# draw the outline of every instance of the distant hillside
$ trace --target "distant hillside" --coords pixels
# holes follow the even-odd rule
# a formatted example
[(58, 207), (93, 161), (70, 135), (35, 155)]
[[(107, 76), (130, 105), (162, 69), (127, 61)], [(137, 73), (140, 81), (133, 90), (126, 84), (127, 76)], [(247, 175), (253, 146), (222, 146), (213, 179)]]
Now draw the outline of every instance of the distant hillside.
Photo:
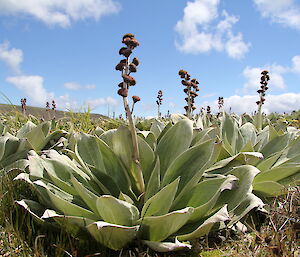
[[(28, 115), (32, 115), (38, 118), (41, 118), (48, 119), (49, 116), (45, 108), (27, 106), (26, 114)], [(22, 113), (22, 111), (21, 106), (12, 105), (6, 104), (0, 104), (0, 113), (18, 112)], [(57, 119), (65, 117), (70, 117), (70, 112), (66, 111), (61, 111), (57, 110), (55, 116)], [(99, 114), (91, 113), (90, 115), (92, 119), (106, 119), (109, 117)], [(52, 115), (52, 110), (50, 110), (50, 114)]]

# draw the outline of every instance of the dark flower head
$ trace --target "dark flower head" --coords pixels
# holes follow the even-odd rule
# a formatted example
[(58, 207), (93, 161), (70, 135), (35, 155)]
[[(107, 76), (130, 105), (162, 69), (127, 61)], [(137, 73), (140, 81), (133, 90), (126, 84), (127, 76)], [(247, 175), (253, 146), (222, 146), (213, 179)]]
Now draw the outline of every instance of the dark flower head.
[(197, 84), (198, 86), (199, 82), (197, 79), (194, 78), (190, 81), (193, 83)]
[(189, 98), (187, 97), (185, 99), (187, 103), (189, 100)]
[(263, 75), (267, 75), (269, 72), (266, 70), (265, 70), (260, 73)]
[(128, 95), (128, 89), (124, 88), (122, 88), (118, 90), (118, 94), (123, 97), (127, 97)]
[(192, 110), (195, 110), (197, 108), (195, 107), (197, 106), (193, 105), (191, 106)]
[(130, 72), (136, 72), (137, 70), (136, 65), (132, 63), (129, 65), (129, 68)]
[(133, 77), (126, 74), (125, 74), (121, 77), (123, 77), (125, 83), (129, 83), (132, 87), (133, 86), (136, 84), (136, 81)]
[(122, 71), (124, 67), (126, 64), (125, 63), (121, 63), (121, 62), (117, 64), (115, 68), (116, 70), (121, 71)]
[(180, 69), (182, 70), (179, 70), (178, 74), (181, 76), (185, 76), (187, 73), (187, 71)]
[(122, 43), (124, 43), (127, 47), (134, 48), (138, 46), (139, 46), (139, 42), (134, 38), (125, 37), (127, 38), (123, 39)]
[(160, 105), (160, 103), (157, 99), (156, 104), (159, 105)]
[(257, 94), (258, 92), (259, 94), (263, 92), (263, 90), (259, 89), (261, 90), (257, 90)]
[(132, 61), (132, 63), (136, 65), (137, 67), (140, 63), (140, 62), (138, 58), (134, 57)]
[(123, 40), (126, 38), (131, 38), (131, 39), (135, 37), (135, 35), (131, 33), (127, 33), (123, 36)]
[(197, 84), (191, 81), (191, 85), (195, 90), (197, 88)]
[(188, 106), (184, 106), (184, 109), (187, 110), (188, 110)]
[(118, 84), (118, 87), (123, 88), (124, 82), (122, 82)]
[(132, 96), (133, 102), (135, 103), (141, 100), (139, 96)]
[(188, 89), (186, 87), (183, 91), (186, 93), (188, 93)]
[(187, 81), (183, 80), (181, 81), (182, 85), (187, 86)]
[(193, 84), (189, 81), (186, 81), (186, 85), (187, 87), (191, 87), (192, 85)]
[(122, 47), (119, 51), (119, 54), (124, 56), (128, 58), (131, 54), (132, 53), (131, 49), (130, 49), (126, 47)]

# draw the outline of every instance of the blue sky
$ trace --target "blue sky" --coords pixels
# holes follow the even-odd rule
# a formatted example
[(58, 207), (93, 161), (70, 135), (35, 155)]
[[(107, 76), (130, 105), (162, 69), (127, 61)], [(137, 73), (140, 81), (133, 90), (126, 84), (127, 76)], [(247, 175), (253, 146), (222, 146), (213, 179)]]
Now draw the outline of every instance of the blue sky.
[[(300, 4), (298, 0), (204, 0), (182, 1), (166, 0), (162, 1), (120, 0), (32, 0), (28, 1), (8, 0), (0, 0), (0, 91), (7, 96), (15, 104), (19, 104), (21, 98), (26, 97), (29, 105), (44, 106), (46, 101), (56, 100), (59, 109), (83, 110), (90, 106), (93, 112), (112, 115), (113, 111), (118, 115), (123, 112), (121, 97), (117, 95), (117, 85), (121, 80), (120, 73), (113, 69), (121, 58), (118, 53), (121, 43), (122, 35), (129, 32), (135, 34), (140, 43), (132, 55), (139, 58), (141, 63), (135, 77), (138, 84), (130, 89), (130, 95), (139, 95), (142, 100), (137, 104), (135, 114), (142, 116), (152, 116), (157, 114), (156, 99), (158, 89), (163, 91), (162, 113), (183, 113), (184, 95), (178, 74), (178, 69), (184, 69), (200, 81), (200, 91), (196, 101), (198, 109), (211, 105), (216, 111), (216, 101), (219, 96), (224, 96), (225, 107), (239, 113), (255, 111), (258, 98), (256, 91), (259, 87), (260, 71), (268, 68), (271, 78), (267, 98), (264, 108), (266, 112), (288, 112), (300, 108)], [(6, 102), (2, 97), (1, 102)]]

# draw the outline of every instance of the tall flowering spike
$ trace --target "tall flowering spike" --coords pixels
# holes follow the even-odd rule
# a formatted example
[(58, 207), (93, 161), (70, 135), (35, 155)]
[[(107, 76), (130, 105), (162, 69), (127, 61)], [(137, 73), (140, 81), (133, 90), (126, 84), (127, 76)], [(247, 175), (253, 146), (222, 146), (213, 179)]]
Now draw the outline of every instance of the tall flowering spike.
[[(180, 71), (179, 69), (178, 75), (183, 79), (181, 82), (181, 84), (185, 87), (184, 91), (187, 96), (185, 99), (187, 103), (187, 104), (184, 108), (186, 111), (186, 116), (190, 118), (191, 118), (192, 114), (192, 113), (196, 108), (194, 104), (195, 102), (195, 98), (199, 95), (195, 92), (199, 91), (199, 90), (198, 86), (199, 82), (198, 80), (194, 78), (192, 79), (186, 70), (181, 69)], [(192, 90), (193, 88), (194, 90), (194, 91)]]
[(260, 130), (261, 132), (263, 120), (262, 113), (262, 105), (264, 104), (265, 100), (266, 90), (267, 92), (268, 88), (267, 86), (270, 79), (269, 72), (266, 70), (265, 70), (261, 72), (261, 74), (260, 89), (258, 90), (257, 91), (259, 95), (259, 101), (255, 102), (258, 106), (258, 111), (256, 117), (256, 126), (259, 132)]
[(135, 180), (137, 189), (139, 190), (141, 194), (144, 194), (145, 190), (143, 175), (141, 168), (139, 150), (137, 135), (135, 126), (133, 120), (132, 116), (134, 108), (135, 103), (140, 102), (140, 97), (136, 96), (132, 96), (133, 103), (131, 110), (128, 102), (128, 98), (130, 86), (136, 85), (136, 79), (129, 74), (136, 72), (139, 64), (139, 60), (135, 57), (130, 63), (130, 57), (135, 47), (137, 47), (139, 44), (134, 35), (134, 34), (129, 33), (124, 35), (122, 39), (122, 43), (126, 45), (119, 50), (119, 54), (125, 57), (125, 59), (123, 59), (116, 65), (115, 69), (121, 72), (122, 82), (118, 84), (118, 89), (117, 93), (123, 98), (123, 102), (126, 115), (128, 120), (129, 128), (131, 135), (132, 143), (133, 147), (132, 162), (135, 167), (133, 169), (135, 173), (133, 176)]
[(265, 96), (266, 92), (268, 89), (267, 84), (268, 86), (268, 82), (270, 79), (270, 77), (267, 70), (265, 70), (261, 72), (261, 79), (260, 83), (261, 85), (259, 90), (257, 90), (257, 94), (258, 93), (260, 98), (259, 101), (256, 102), (258, 106), (258, 107), (260, 110), (265, 101)]
[(160, 118), (161, 116), (160, 107), (162, 104), (163, 97), (162, 99), (163, 95), (163, 94), (162, 90), (159, 90), (158, 93), (156, 103), (158, 107), (158, 117)]
[(26, 98), (22, 98), (21, 101), (21, 106), (23, 115), (24, 115), (25, 117), (26, 113), (27, 99)]

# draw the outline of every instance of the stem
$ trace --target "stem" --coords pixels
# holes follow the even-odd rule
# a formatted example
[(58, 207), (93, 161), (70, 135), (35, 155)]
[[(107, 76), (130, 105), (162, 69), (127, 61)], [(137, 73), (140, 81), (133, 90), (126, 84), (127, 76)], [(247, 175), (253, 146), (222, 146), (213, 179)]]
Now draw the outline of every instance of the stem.
[(145, 192), (145, 186), (142, 171), (140, 161), (139, 151), (137, 135), (136, 131), (132, 117), (132, 114), (129, 107), (127, 97), (123, 97), (123, 101), (129, 124), (129, 129), (131, 134), (133, 146), (133, 154), (132, 159), (133, 157), (133, 163), (135, 167), (137, 181), (140, 192), (143, 193)]
[(158, 118), (160, 118), (160, 104), (158, 104)]
[(191, 118), (191, 114), (190, 116), (191, 112), (191, 100), (190, 91), (191, 89), (189, 85), (188, 90), (188, 104), (187, 117), (190, 118)]
[(134, 110), (135, 103), (133, 102), (132, 106), (131, 113), (132, 114)]
[[(139, 149), (138, 144), (138, 140), (136, 131), (132, 117), (132, 113), (134, 104), (133, 103), (132, 110), (131, 112), (129, 106), (127, 97), (123, 97), (123, 101), (124, 107), (128, 121), (129, 125), (129, 128), (131, 135), (133, 146), (133, 157), (132, 155), (133, 160), (133, 164), (135, 167), (135, 172), (136, 172), (135, 176), (137, 180), (138, 188), (139, 190), (142, 195), (145, 191), (145, 186), (141, 167), (140, 160)], [(129, 73), (129, 57), (127, 57), (126, 67), (122, 74), (123, 75), (124, 73), (127, 74)], [(123, 83), (123, 88), (129, 88), (129, 84), (128, 86), (124, 81)]]
[[(260, 102), (258, 106), (258, 115), (257, 113), (258, 117), (258, 131), (261, 131), (262, 129), (262, 102)], [(260, 100), (262, 97), (261, 95)]]

